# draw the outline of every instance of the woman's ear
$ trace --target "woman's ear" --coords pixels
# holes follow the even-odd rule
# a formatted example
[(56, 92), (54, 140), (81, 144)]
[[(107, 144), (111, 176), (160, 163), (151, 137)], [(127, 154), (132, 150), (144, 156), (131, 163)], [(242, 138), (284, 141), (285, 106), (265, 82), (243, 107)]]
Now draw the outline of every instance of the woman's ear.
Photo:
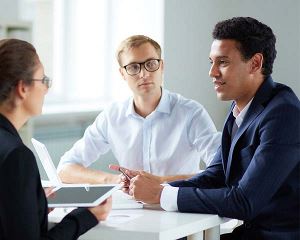
[(29, 92), (30, 86), (26, 84), (25, 84), (23, 80), (20, 80), (17, 85), (15, 89), (15, 92), (16, 96), (20, 99), (25, 99), (27, 96)]

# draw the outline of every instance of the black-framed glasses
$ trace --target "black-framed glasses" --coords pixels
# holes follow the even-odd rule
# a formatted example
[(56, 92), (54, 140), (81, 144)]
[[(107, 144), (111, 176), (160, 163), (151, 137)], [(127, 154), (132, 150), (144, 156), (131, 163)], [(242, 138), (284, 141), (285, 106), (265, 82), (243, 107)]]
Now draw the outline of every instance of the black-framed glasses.
[(47, 86), (47, 88), (50, 88), (52, 85), (52, 79), (48, 78), (50, 77), (45, 76), (41, 79), (30, 79), (30, 81), (41, 81), (42, 83), (43, 84)]
[(160, 66), (160, 63), (161, 59), (150, 59), (144, 62), (138, 63), (131, 63), (122, 67), (126, 70), (127, 74), (132, 76), (135, 75), (139, 74), (141, 70), (142, 66), (143, 65), (145, 69), (149, 72), (153, 72), (158, 70)]

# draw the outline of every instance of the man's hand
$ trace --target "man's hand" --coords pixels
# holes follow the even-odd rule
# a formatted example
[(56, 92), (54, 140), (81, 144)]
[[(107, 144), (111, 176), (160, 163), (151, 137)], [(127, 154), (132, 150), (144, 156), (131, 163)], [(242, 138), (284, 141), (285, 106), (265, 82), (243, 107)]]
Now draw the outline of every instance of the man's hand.
[(140, 201), (151, 204), (155, 204), (160, 203), (160, 199), (161, 193), (164, 187), (160, 185), (160, 181), (157, 178), (153, 177), (154, 175), (148, 173), (143, 171), (139, 171), (139, 174), (131, 179), (130, 181), (129, 190), (129, 195), (133, 196), (137, 201)]
[(122, 191), (128, 194), (128, 190), (130, 183), (130, 179), (131, 179), (139, 174), (139, 171), (134, 170), (130, 170), (126, 168), (122, 167), (121, 167), (118, 165), (110, 164), (109, 167), (112, 170), (121, 172), (121, 174), (119, 176), (119, 181), (122, 185)]
[(133, 170), (122, 167), (118, 165), (109, 164), (109, 168), (112, 170), (121, 172), (120, 177), (120, 184), (121, 182), (123, 186), (122, 191), (128, 194), (129, 194), (129, 190), (130, 180), (137, 176), (142, 172), (143, 172), (148, 175), (146, 176), (154, 181), (158, 182), (159, 183), (163, 183), (163, 178), (159, 176), (158, 176), (138, 170)]

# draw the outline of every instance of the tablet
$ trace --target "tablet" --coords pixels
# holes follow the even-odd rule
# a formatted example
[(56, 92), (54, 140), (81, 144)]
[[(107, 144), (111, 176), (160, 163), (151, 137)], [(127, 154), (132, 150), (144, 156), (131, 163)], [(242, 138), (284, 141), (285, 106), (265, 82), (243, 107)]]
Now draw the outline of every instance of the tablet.
[(109, 185), (103, 184), (101, 185), (92, 185), (84, 187), (80, 186), (75, 186), (61, 187), (56, 190), (48, 199), (48, 207), (64, 207), (62, 208), (71, 207), (92, 207), (97, 206), (106, 199), (110, 196), (116, 191), (121, 188), (121, 184), (113, 185)]

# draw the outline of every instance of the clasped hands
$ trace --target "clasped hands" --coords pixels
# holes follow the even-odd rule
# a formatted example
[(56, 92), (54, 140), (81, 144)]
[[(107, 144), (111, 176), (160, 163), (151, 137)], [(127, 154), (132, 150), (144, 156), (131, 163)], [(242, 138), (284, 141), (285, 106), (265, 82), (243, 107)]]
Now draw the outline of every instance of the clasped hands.
[[(132, 196), (135, 200), (150, 204), (155, 204), (160, 203), (160, 198), (163, 187), (161, 184), (161, 177), (139, 170), (132, 170), (121, 167), (117, 165), (109, 165), (109, 168), (116, 171), (123, 172), (120, 175), (120, 182), (122, 185), (122, 191)], [(123, 173), (125, 173), (130, 179), (127, 178)]]

